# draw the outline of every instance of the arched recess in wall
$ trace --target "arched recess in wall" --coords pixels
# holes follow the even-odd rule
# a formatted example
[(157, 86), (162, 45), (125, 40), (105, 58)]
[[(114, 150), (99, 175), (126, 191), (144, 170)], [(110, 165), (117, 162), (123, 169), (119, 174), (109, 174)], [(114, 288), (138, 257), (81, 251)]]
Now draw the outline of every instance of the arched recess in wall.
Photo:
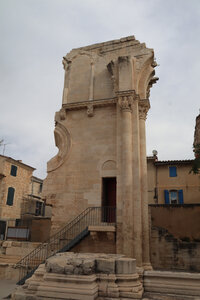
[(57, 124), (54, 131), (55, 143), (55, 144), (59, 151), (58, 151), (57, 155), (52, 158), (47, 164), (47, 172), (51, 172), (55, 170), (61, 166), (67, 158), (69, 154), (71, 147), (72, 142), (71, 141), (71, 137), (69, 132), (62, 124), (57, 122)]
[(151, 80), (155, 74), (155, 71), (153, 66), (152, 65), (154, 60), (153, 59), (153, 54), (151, 57), (147, 59), (147, 60), (144, 64), (142, 68), (138, 77), (137, 88), (137, 92), (139, 95), (141, 99), (149, 98), (148, 97), (147, 93), (148, 91), (148, 87)]
[(101, 173), (101, 177), (116, 177), (117, 173), (116, 161), (111, 159), (109, 159), (107, 160), (102, 163), (100, 173)]

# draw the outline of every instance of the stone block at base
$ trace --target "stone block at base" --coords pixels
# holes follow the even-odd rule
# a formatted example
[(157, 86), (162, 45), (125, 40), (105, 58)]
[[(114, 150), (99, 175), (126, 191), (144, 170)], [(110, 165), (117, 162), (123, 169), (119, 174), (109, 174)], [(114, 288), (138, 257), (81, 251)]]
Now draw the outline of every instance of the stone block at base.
[(186, 300), (184, 299), (200, 300), (200, 274), (198, 273), (175, 272), (165, 271), (150, 271), (144, 271), (144, 285), (145, 295), (155, 297), (151, 299), (172, 300)]
[(68, 252), (66, 253), (58, 254), (48, 259), (45, 264), (40, 265), (31, 278), (27, 279), (24, 285), (17, 288), (12, 296), (12, 300), (45, 300), (49, 299), (88, 300), (96, 300), (100, 299), (109, 300), (116, 299), (125, 300), (142, 299), (143, 290), (141, 282), (139, 280), (139, 276), (136, 272), (135, 264), (135, 260), (121, 257), (123, 255), (107, 254), (85, 254)]

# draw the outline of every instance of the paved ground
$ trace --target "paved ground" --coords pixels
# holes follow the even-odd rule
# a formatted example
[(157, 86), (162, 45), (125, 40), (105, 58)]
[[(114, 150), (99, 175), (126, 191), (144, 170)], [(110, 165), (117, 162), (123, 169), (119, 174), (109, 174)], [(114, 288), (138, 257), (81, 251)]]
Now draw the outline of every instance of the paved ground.
[(10, 280), (0, 280), (0, 300), (5, 299), (5, 297), (6, 297), (14, 290), (16, 285), (16, 281)]

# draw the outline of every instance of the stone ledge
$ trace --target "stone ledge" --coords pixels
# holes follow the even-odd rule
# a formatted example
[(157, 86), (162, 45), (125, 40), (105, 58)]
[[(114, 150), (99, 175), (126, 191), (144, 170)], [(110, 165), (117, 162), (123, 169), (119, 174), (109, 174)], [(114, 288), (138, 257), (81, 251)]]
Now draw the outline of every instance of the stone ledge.
[(89, 226), (88, 229), (90, 231), (105, 232), (116, 232), (116, 230), (115, 226)]
[[(177, 272), (163, 271), (155, 271), (144, 271), (144, 287), (145, 293), (152, 294), (160, 293), (164, 296), (168, 294), (171, 294), (182, 299), (186, 299), (182, 297), (190, 296), (194, 300), (197, 295), (200, 300), (200, 273)], [(175, 298), (165, 298), (167, 299), (177, 299)]]
[(117, 98), (113, 97), (115, 98), (102, 99), (86, 101), (71, 103), (63, 104), (63, 106), (62, 106), (66, 111), (71, 110), (76, 110), (86, 108), (91, 105), (94, 107), (99, 107), (106, 106), (115, 105), (117, 101)]

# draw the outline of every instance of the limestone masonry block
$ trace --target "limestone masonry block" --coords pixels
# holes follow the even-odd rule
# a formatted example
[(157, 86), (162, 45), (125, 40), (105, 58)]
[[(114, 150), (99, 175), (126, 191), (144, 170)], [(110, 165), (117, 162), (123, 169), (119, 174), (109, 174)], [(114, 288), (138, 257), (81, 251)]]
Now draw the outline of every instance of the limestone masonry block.
[(96, 300), (103, 299), (107, 300), (118, 299), (122, 300), (133, 299), (142, 299), (143, 289), (137, 273), (136, 274), (135, 260), (130, 258), (125, 258), (123, 255), (111, 254), (78, 253), (68, 252), (66, 253), (61, 253), (49, 258), (46, 263), (39, 266), (32, 277), (26, 280), (24, 286), (18, 287), (11, 297), (14, 300), (22, 299), (27, 300), (52, 299), (85, 300)]
[(116, 260), (116, 274), (132, 274), (136, 273), (136, 261), (135, 259), (125, 258), (121, 258)]
[(96, 262), (97, 270), (96, 268), (97, 273), (114, 274), (115, 272), (115, 260), (113, 259), (100, 259), (102, 258), (96, 260)]

